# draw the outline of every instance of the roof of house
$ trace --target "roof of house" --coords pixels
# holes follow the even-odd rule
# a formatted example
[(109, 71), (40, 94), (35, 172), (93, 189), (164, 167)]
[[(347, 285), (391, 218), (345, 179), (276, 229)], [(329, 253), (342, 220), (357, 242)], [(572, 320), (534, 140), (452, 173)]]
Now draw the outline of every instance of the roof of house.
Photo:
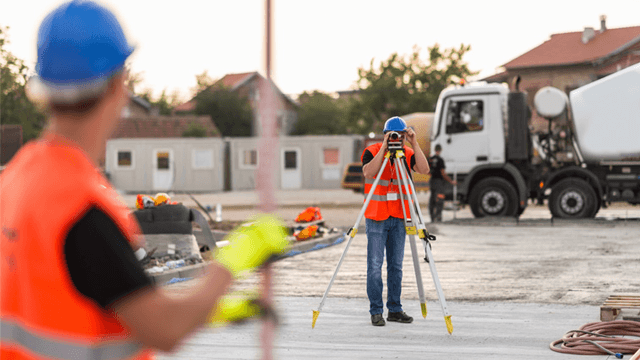
[(574, 32), (553, 34), (549, 40), (503, 65), (507, 69), (531, 67), (584, 64), (602, 61), (623, 51), (640, 42), (640, 26), (623, 28), (607, 29), (603, 32), (595, 29), (595, 36), (585, 44), (582, 40), (583, 32)]
[(151, 110), (152, 105), (144, 99), (136, 95), (131, 95), (133, 96), (130, 96), (131, 101), (132, 101), (143, 107), (148, 111)]
[(152, 116), (123, 118), (119, 123), (111, 138), (170, 138), (181, 137), (185, 130), (193, 123), (204, 127), (207, 131), (207, 135), (211, 137), (221, 137), (220, 132), (212, 122), (210, 116), (201, 116), (186, 115), (182, 116)]
[[(254, 72), (241, 73), (233, 74), (228, 74), (219, 80), (215, 82), (212, 86), (220, 85), (220, 84), (232, 91), (234, 91), (246, 84), (250, 82), (253, 78), (257, 76), (261, 76), (259, 73), (254, 71)], [(186, 102), (181, 104), (175, 107), (174, 110), (176, 112), (189, 112), (195, 110), (196, 102), (194, 98)], [(295, 106), (297, 105), (290, 97), (280, 91), (276, 85), (276, 88), (281, 95)]]

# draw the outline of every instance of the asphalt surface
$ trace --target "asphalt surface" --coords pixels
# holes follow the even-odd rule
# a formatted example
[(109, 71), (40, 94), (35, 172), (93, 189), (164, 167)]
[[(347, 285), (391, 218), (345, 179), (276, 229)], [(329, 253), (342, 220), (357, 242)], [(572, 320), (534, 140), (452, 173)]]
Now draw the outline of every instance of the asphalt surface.
[[(422, 319), (409, 240), (406, 245), (402, 299), (404, 310), (415, 318), (412, 324), (387, 323), (385, 327), (371, 327), (366, 296), (366, 237), (362, 231), (353, 239), (314, 329), (311, 329), (312, 311), (317, 309), (340, 257), (346, 248), (346, 242), (314, 251), (309, 251), (278, 261), (274, 266), (274, 295), (281, 322), (274, 343), (275, 359), (441, 359), (585, 359), (585, 356), (562, 354), (549, 350), (549, 344), (567, 332), (587, 323), (599, 321), (599, 306), (611, 294), (640, 293), (637, 277), (640, 254), (640, 207), (616, 205), (601, 211), (595, 220), (552, 221), (548, 210), (541, 206), (530, 206), (520, 219), (473, 219), (468, 208), (455, 212), (445, 210), (443, 223), (428, 225), (428, 230), (438, 238), (432, 245), (436, 266), (454, 326), (453, 335), (448, 334), (429, 268), (423, 260), (419, 262), (429, 312), (426, 319)], [(171, 354), (160, 354), (159, 359), (260, 359), (259, 335), (260, 323), (250, 322), (245, 325), (216, 329), (204, 328), (185, 341), (179, 350)], [(311, 205), (319, 205), (329, 226), (353, 227), (362, 203), (363, 195), (341, 190), (326, 191), (278, 192), (279, 214), (287, 220)], [(255, 213), (256, 199), (252, 193), (196, 194), (204, 206), (222, 203), (222, 218), (230, 220), (246, 218)], [(171, 295), (185, 294), (199, 279), (164, 286)], [(233, 289), (251, 289), (257, 287), (257, 277), (253, 276), (237, 282)], [(428, 194), (420, 194), (421, 206), (426, 209)], [(608, 355), (594, 355), (587, 359), (615, 359)], [(424, 256), (423, 245), (418, 243), (418, 259)]]

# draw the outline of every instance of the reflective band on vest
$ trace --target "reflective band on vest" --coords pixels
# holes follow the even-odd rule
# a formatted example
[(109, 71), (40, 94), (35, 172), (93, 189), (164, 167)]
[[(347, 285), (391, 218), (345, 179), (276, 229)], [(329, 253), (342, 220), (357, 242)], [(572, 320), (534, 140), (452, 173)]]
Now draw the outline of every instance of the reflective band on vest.
[(90, 360), (127, 359), (131, 357), (142, 350), (139, 343), (128, 341), (110, 341), (99, 346), (88, 346), (81, 344), (61, 341), (48, 338), (35, 334), (14, 323), (5, 320), (0, 322), (0, 340), (4, 346), (10, 346), (13, 344), (26, 349), (32, 353), (54, 359), (85, 359)]
[[(389, 181), (380, 179), (378, 183), (378, 186), (381, 186), (388, 187), (389, 183)], [(373, 184), (375, 180), (376, 179), (372, 179), (369, 178), (365, 179), (365, 184), (372, 185), (374, 185)]]
[[(395, 174), (395, 169), (391, 165), (391, 161), (388, 161), (386, 166), (381, 175), (377, 186), (373, 188), (374, 179), (369, 178), (365, 179), (365, 192), (366, 196), (373, 191), (370, 201), (365, 212), (365, 217), (372, 220), (381, 221), (385, 220), (390, 217), (403, 218), (404, 216), (402, 209), (400, 197), (400, 193), (404, 194), (404, 202), (407, 215), (409, 217), (409, 206), (408, 195), (405, 188), (400, 189), (397, 178), (401, 174)], [(382, 142), (368, 147), (364, 151), (369, 151), (374, 157), (378, 154), (382, 146)], [(406, 161), (410, 161), (414, 153), (412, 149), (404, 147), (404, 152), (406, 156)], [(409, 188), (409, 194), (411, 194), (411, 189)]]

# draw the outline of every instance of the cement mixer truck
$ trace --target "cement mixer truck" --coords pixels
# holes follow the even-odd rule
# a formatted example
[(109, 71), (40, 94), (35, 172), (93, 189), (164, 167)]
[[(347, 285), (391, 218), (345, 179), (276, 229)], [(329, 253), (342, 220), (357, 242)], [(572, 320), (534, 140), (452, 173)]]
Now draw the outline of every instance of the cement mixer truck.
[(431, 131), (431, 154), (440, 143), (448, 174), (455, 173), (458, 180), (457, 201), (469, 205), (475, 217), (500, 216), (518, 216), (523, 213), (529, 202), (547, 203), (553, 217), (562, 218), (594, 218), (600, 209), (614, 202), (622, 201), (634, 204), (640, 203), (640, 63), (571, 91), (569, 96), (556, 88), (544, 87), (536, 93), (533, 102), (538, 115), (544, 117), (548, 123), (548, 130), (542, 133), (533, 133), (530, 129), (531, 110), (528, 105), (527, 94), (519, 91), (511, 91), (504, 85), (486, 83), (446, 89), (440, 94)]

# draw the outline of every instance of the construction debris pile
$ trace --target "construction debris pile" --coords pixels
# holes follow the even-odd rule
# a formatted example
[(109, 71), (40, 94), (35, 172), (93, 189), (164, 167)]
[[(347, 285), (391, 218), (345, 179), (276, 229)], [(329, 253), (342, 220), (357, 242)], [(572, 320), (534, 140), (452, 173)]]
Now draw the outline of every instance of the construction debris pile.
[[(136, 218), (145, 237), (145, 247), (136, 253), (143, 267), (148, 274), (155, 274), (187, 266), (199, 264), (212, 258), (211, 249), (208, 245), (198, 244), (194, 232), (193, 217), (192, 210), (180, 203), (173, 202), (167, 193), (159, 193), (154, 196), (138, 194), (136, 201), (136, 209), (133, 213)], [(324, 237), (326, 235), (339, 233), (340, 229), (327, 227), (318, 207), (309, 207), (299, 214), (294, 221), (287, 224), (291, 242), (295, 243)], [(217, 229), (227, 233), (243, 223), (237, 221), (215, 222), (211, 219), (208, 224), (211, 229)], [(223, 246), (224, 242), (218, 242), (217, 246)]]

